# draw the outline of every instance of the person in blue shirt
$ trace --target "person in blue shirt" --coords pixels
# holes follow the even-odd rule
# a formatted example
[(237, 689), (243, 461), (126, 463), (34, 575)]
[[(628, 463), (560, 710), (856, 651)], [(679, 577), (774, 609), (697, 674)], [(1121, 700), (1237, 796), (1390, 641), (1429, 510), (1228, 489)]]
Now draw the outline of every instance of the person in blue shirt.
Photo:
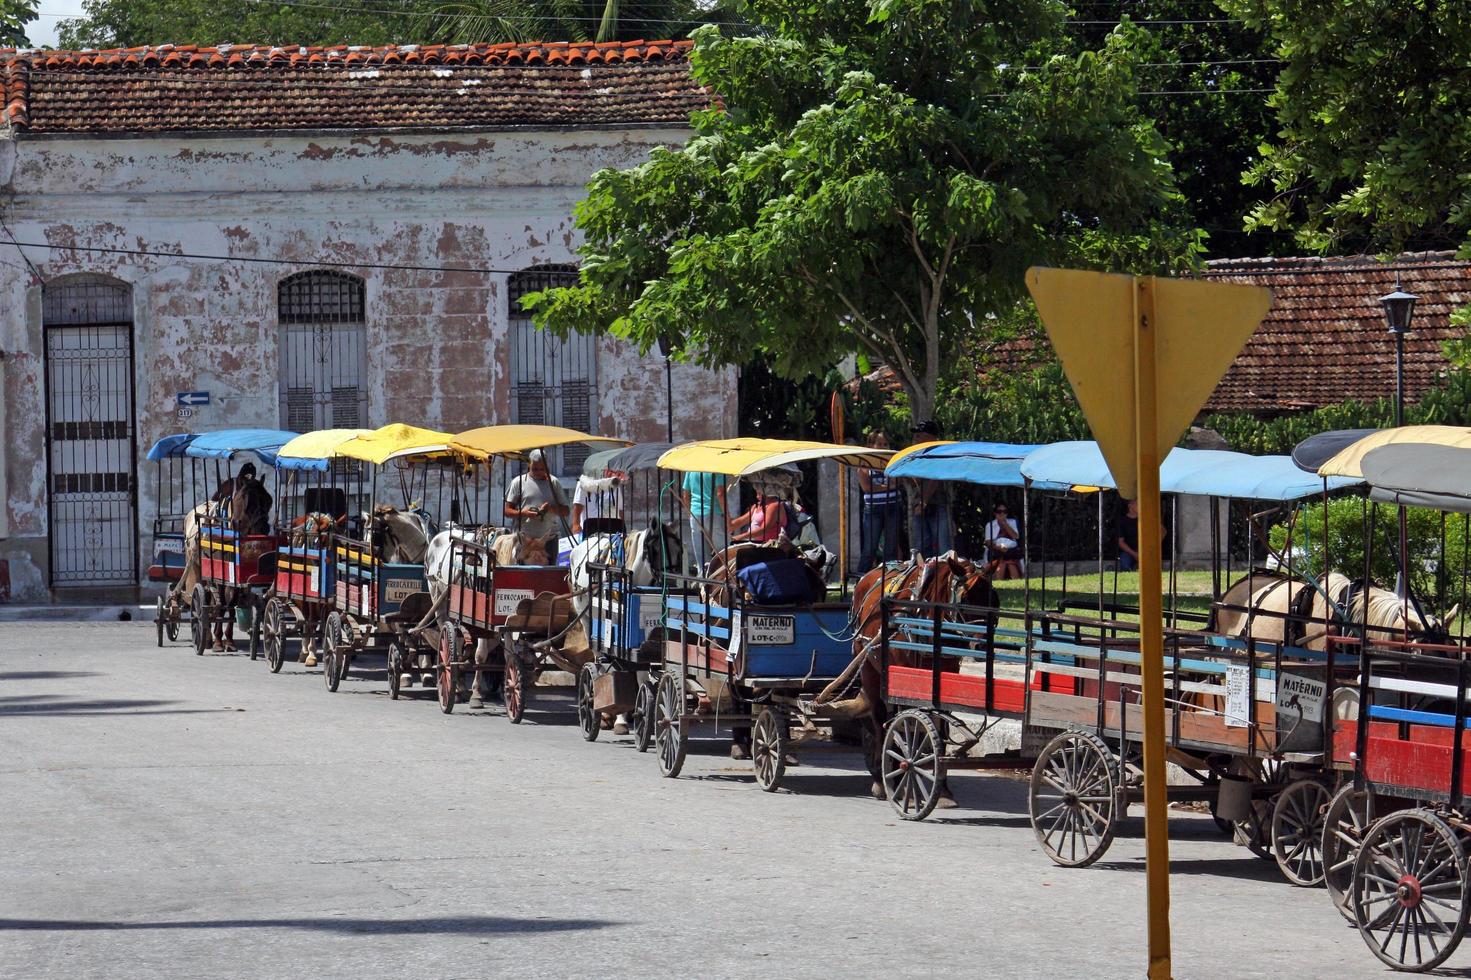
[[(891, 562), (898, 558), (899, 550), (898, 536), (902, 520), (902, 507), (898, 485), (880, 468), (864, 468), (857, 471), (861, 502), (861, 556), (859, 574), (866, 573), (880, 561)], [(869, 435), (868, 448), (889, 449), (888, 439), (882, 431), (875, 431)]]
[(726, 476), (701, 472), (686, 472), (682, 482), (682, 497), (685, 509), (689, 516), (692, 541), (691, 556), (695, 564), (696, 574), (704, 574), (712, 554), (724, 537), (726, 482)]

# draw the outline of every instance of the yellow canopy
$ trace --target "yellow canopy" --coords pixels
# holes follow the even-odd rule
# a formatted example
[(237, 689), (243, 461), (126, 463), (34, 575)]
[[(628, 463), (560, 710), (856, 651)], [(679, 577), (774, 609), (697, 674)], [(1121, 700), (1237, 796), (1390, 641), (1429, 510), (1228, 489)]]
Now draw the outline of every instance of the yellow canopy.
[(1421, 425), (1386, 429), (1373, 433), (1346, 447), (1319, 468), (1318, 474), (1325, 477), (1340, 476), (1363, 480), (1362, 464), (1364, 456), (1374, 449), (1393, 444), (1420, 444), (1456, 448), (1471, 449), (1471, 428), (1449, 426)]
[(447, 455), (452, 434), (399, 423), (393, 423), (351, 439), (337, 446), (335, 451), (337, 455), (381, 465), (391, 460), (407, 457), (427, 457)]
[(750, 438), (689, 442), (670, 449), (660, 457), (658, 464), (661, 468), (684, 472), (706, 472), (735, 477), (743, 476), (779, 466), (820, 459), (831, 459), (843, 464), (882, 469), (893, 455), (893, 451), (815, 442)]
[(281, 447), (278, 456), (284, 458), (323, 460), (332, 457), (343, 443), (361, 436), (369, 434), (371, 430), (361, 429), (328, 429), (309, 432), (294, 438)]
[(633, 444), (627, 440), (596, 436), (563, 427), (540, 425), (501, 425), (477, 428), (454, 434), (449, 443), (450, 450), (476, 459), (484, 460), (494, 456), (521, 458), (534, 449), (579, 443), (620, 445), (624, 446)]
[(955, 444), (956, 440), (936, 440), (916, 444), (897, 451), (889, 460), (888, 465), (894, 466), (909, 456), (935, 446)]

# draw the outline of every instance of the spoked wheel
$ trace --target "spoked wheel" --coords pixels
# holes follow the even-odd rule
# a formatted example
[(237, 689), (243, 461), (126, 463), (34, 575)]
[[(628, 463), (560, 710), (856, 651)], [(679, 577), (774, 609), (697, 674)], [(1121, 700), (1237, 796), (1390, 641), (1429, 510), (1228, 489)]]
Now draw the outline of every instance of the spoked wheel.
[(1273, 811), (1271, 826), (1271, 837), (1274, 856), (1280, 869), (1289, 882), (1302, 887), (1316, 887), (1324, 881), (1324, 865), (1322, 849), (1324, 819), (1331, 795), (1324, 785), (1316, 780), (1302, 779), (1292, 783), (1278, 795)]
[(283, 602), (274, 596), (267, 601), (261, 619), (262, 642), (269, 668), (272, 673), (279, 673), (284, 663), (284, 650), (285, 644)]
[(650, 681), (640, 684), (636, 697), (633, 717), (631, 718), (636, 750), (641, 753), (646, 752), (654, 742), (655, 724), (655, 715), (656, 685)]
[(881, 778), (886, 797), (904, 820), (922, 820), (932, 812), (939, 798), (944, 775), (943, 742), (938, 727), (929, 713), (907, 708), (892, 720), (884, 736)]
[(165, 635), (169, 642), (176, 642), (179, 636), (181, 609), (170, 601), (168, 605), (168, 614), (164, 626)]
[(204, 584), (196, 584), (191, 594), (191, 637), (196, 655), (204, 655), (210, 631), (209, 602), (208, 592)]
[(664, 777), (673, 778), (678, 776), (685, 760), (687, 749), (687, 738), (682, 722), (685, 709), (685, 697), (683, 689), (683, 677), (670, 673), (664, 673), (659, 680), (655, 699), (654, 722), (654, 733), (660, 770)]
[(169, 607), (165, 596), (161, 594), (157, 599), (156, 606), (156, 615), (155, 619), (157, 646), (161, 648), (164, 642), (165, 623), (167, 618)]
[(1324, 871), (1324, 882), (1334, 906), (1351, 922), (1355, 918), (1351, 902), (1354, 863), (1365, 832), (1374, 819), (1373, 794), (1367, 790), (1356, 790), (1351, 784), (1343, 787), (1332, 798), (1323, 821), (1321, 854)]
[(346, 630), (346, 625), (340, 613), (334, 611), (328, 615), (325, 627), (323, 674), (327, 688), (331, 693), (338, 690), (344, 671), (344, 665), (347, 652), (347, 645), (344, 641)]
[(1440, 816), (1424, 808), (1393, 813), (1375, 822), (1366, 833), (1353, 867), (1352, 902), (1356, 925), (1367, 944), (1380, 960), (1396, 970), (1420, 972), (1432, 969), (1450, 958), (1464, 934), (1469, 899), (1466, 853), (1455, 832)]
[(600, 715), (594, 710), (593, 689), (595, 670), (593, 663), (586, 663), (578, 674), (577, 689), (577, 719), (584, 740), (591, 742), (597, 740), (601, 727)]
[(502, 688), (502, 700), (508, 720), (513, 724), (519, 724), (523, 719), (532, 679), (534, 675), (526, 663), (522, 661), (515, 647), (509, 645), (503, 648), (504, 665), (504, 676)]
[(402, 684), (402, 677), (406, 670), (407, 655), (402, 638), (396, 634), (390, 638), (387, 662), (387, 676), (390, 698), (396, 701), (400, 696)]
[(1035, 835), (1052, 861), (1064, 867), (1086, 867), (1100, 858), (1111, 845), (1122, 815), (1116, 782), (1115, 759), (1107, 745), (1095, 733), (1065, 732), (1049, 742), (1035, 763), (1029, 787), (1029, 813)]
[(773, 792), (779, 787), (785, 772), (788, 747), (788, 722), (785, 714), (770, 707), (763, 707), (758, 715), (752, 728), (751, 751), (757, 781), (763, 791)]
[(449, 625), (441, 633), (441, 637), (437, 678), (438, 699), (442, 712), (448, 714), (453, 712), (457, 697), (458, 674), (456, 665), (462, 655), (464, 643), (463, 635), (457, 626)]
[[(1247, 847), (1254, 855), (1265, 860), (1275, 861), (1276, 857), (1273, 846), (1272, 823), (1277, 794), (1261, 798), (1253, 797), (1250, 803), (1250, 812), (1247, 818), (1236, 823), (1233, 839), (1236, 844)], [(1254, 782), (1285, 788), (1288, 775), (1287, 767), (1278, 760), (1268, 758), (1257, 761), (1259, 768), (1253, 778)]]

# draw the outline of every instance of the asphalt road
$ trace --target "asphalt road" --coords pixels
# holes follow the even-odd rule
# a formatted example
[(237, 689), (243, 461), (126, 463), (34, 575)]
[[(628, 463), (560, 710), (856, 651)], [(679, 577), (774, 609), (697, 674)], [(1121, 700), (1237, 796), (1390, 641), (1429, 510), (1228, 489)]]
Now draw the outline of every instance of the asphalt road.
[[(680, 780), (661, 780), (652, 755), (638, 755), (626, 738), (583, 743), (565, 712), (513, 727), (497, 714), (441, 713), (430, 695), (390, 702), (381, 673), (363, 672), (329, 695), (316, 673), (291, 664), (278, 676), (241, 654), (195, 656), (182, 644), (156, 650), (151, 628), (133, 624), (0, 623), (0, 977), (783, 977), (1142, 977), (1145, 933), (1142, 820), (1131, 819), (1103, 862), (1087, 870), (1056, 869), (1039, 853), (1026, 819), (1022, 782), (972, 773), (952, 777), (962, 807), (912, 825), (869, 798), (856, 754), (809, 754), (777, 795), (759, 792), (746, 765), (712, 754), (692, 757)], [(1349, 977), (1386, 975), (1320, 891), (1290, 888), (1272, 867), (1222, 839), (1207, 819), (1184, 814), (1171, 823), (1176, 977)]]

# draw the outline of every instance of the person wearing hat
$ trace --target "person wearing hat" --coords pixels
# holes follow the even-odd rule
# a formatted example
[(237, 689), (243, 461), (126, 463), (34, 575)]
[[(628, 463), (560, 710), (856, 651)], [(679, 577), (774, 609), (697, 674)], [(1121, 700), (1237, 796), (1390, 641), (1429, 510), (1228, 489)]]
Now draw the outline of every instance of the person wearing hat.
[[(908, 479), (906, 483), (910, 508), (910, 548), (927, 558), (936, 557), (952, 550), (949, 513), (943, 485), (940, 481)], [(940, 436), (939, 426), (932, 419), (918, 423), (913, 428), (911, 446), (938, 440)]]
[(528, 471), (512, 480), (507, 490), (503, 514), (512, 520), (512, 529), (530, 538), (544, 541), (549, 562), (556, 563), (561, 518), (566, 518), (570, 511), (565, 499), (565, 493), (557, 480), (550, 475), (544, 452), (537, 448), (528, 455)]

